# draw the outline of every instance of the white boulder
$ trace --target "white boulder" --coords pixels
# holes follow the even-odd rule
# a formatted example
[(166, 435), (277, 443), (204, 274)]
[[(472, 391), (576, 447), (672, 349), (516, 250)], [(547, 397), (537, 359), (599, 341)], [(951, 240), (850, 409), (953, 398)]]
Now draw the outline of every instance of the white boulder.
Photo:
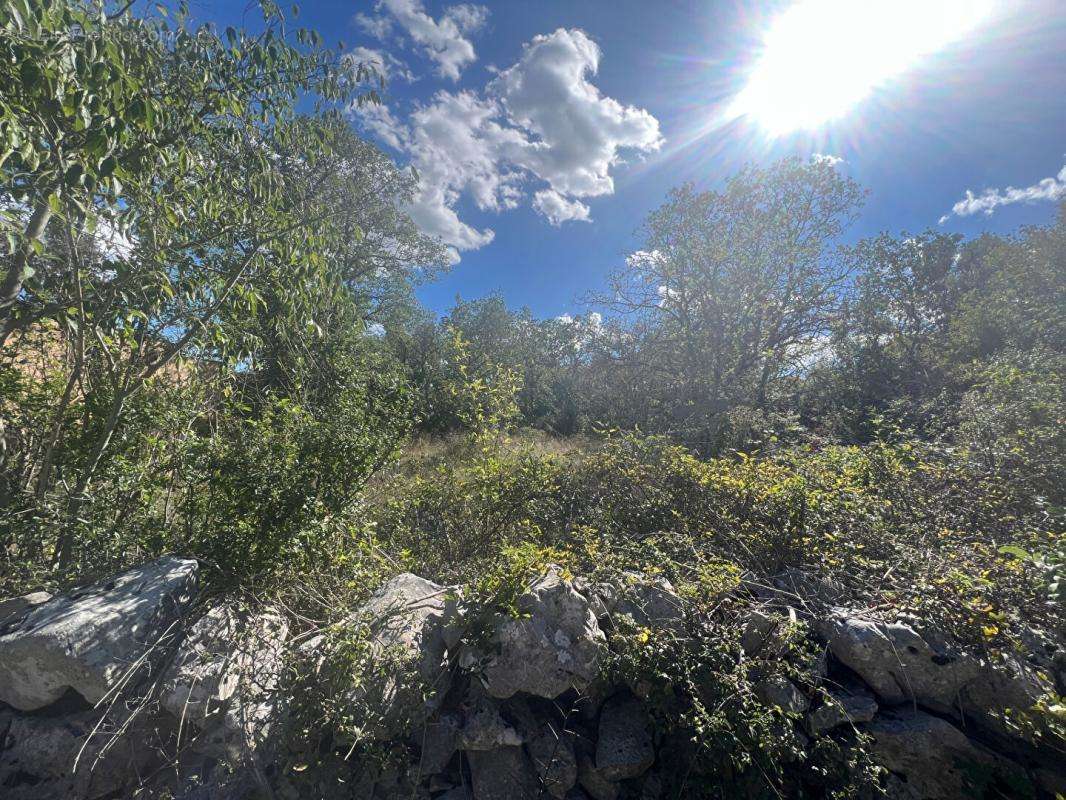
[(130, 570), (118, 576), (48, 600), (16, 618), (0, 631), (0, 700), (24, 712), (41, 708), (59, 699), (71, 687), (92, 704), (99, 701), (121, 682), (131, 685), (139, 673), (154, 665), (164, 654), (165, 645), (196, 593), (198, 568), (195, 560), (167, 556)]

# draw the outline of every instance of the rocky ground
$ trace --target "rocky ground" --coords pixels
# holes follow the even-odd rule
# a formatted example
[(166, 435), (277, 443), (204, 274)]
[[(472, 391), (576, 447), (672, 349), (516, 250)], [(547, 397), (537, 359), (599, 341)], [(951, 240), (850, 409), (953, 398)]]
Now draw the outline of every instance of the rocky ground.
[[(603, 666), (615, 620), (623, 617), (651, 636), (682, 630), (689, 610), (667, 581), (629, 572), (613, 583), (590, 583), (550, 567), (517, 598), (515, 613), (495, 617), (483, 646), (472, 645), (457, 588), (442, 587), (409, 573), (397, 575), (349, 617), (351, 630), (358, 631), (363, 665), (373, 665), (331, 700), (339, 706), (374, 710), (355, 720), (363, 742), (402, 743), (408, 763), (359, 768), (363, 750), (325, 747), (314, 764), (299, 761), (290, 744), (300, 736), (299, 694), (291, 687), (294, 662), (313, 673), (337, 668), (325, 655), (333, 640), (328, 632), (296, 631), (280, 612), (211, 604), (198, 595), (198, 564), (168, 556), (67, 595), (32, 594), (0, 603), (0, 795), (7, 800), (98, 799), (132, 796), (185, 798), (294, 797), (363, 797), (474, 800), (664, 798), (667, 773), (679, 761), (641, 681), (605, 681)], [(739, 658), (772, 655), (789, 626), (804, 625), (819, 656), (812, 685), (800, 685), (777, 673), (757, 685), (759, 700), (781, 712), (803, 744), (847, 730), (866, 734), (889, 796), (914, 800), (983, 796), (1052, 798), (1066, 793), (1066, 763), (1015, 720), (1043, 696), (1066, 691), (1066, 654), (1060, 641), (1034, 631), (1028, 651), (993, 663), (953, 644), (913, 619), (883, 619), (869, 611), (836, 608), (814, 614), (800, 599), (811, 590), (809, 576), (792, 571), (750, 589), (754, 601), (745, 616)]]

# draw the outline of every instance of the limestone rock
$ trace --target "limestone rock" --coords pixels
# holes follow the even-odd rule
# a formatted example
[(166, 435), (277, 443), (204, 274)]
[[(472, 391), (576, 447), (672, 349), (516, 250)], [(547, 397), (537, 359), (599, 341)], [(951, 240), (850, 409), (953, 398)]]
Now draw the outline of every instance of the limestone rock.
[(136, 775), (149, 773), (163, 762), (160, 752), (153, 748), (160, 744), (156, 732), (135, 724), (132, 730), (111, 744), (111, 740), (119, 727), (119, 720), (102, 720), (101, 711), (87, 710), (59, 716), (30, 716), (0, 711), (0, 795), (6, 800), (86, 800), (114, 796), (136, 785)]
[(161, 703), (175, 718), (201, 732), (194, 745), (202, 752), (232, 761), (257, 751), (269, 738), (280, 721), (284, 704), (279, 695), (283, 650), (288, 631), (286, 622), (273, 612), (251, 615), (221, 606), (212, 609), (191, 626), (164, 675)]
[(972, 742), (960, 730), (943, 719), (921, 712), (901, 710), (877, 716), (873, 721), (859, 727), (873, 737), (871, 751), (874, 758), (902, 780), (896, 786), (902, 797), (914, 800), (955, 800), (962, 797), (982, 797), (988, 783), (997, 774), (1003, 775), (1018, 771), (1015, 765)]
[(558, 720), (549, 715), (538, 717), (524, 699), (516, 698), (507, 705), (507, 711), (515, 720), (519, 731), (526, 744), (526, 749), (542, 787), (553, 797), (562, 800), (577, 781), (578, 768), (573, 735), (562, 728)]
[(888, 623), (865, 619), (845, 611), (838, 611), (815, 624), (815, 629), (827, 642), (834, 657), (861, 677), (887, 706), (915, 702), (935, 712), (967, 718), (985, 728), (1004, 735), (1012, 735), (1006, 723), (1005, 709), (1031, 708), (1036, 699), (1051, 688), (1050, 681), (1040, 675), (1039, 671), (1013, 658), (995, 666), (967, 654), (932, 632), (918, 633), (912, 626), (902, 622)]
[(592, 757), (582, 752), (578, 757), (578, 783), (593, 800), (617, 800), (620, 793), (620, 786), (616, 781), (608, 780), (596, 766)]
[(683, 622), (684, 615), (682, 602), (669, 581), (661, 577), (649, 577), (636, 572), (627, 572), (622, 575), (617, 591), (617, 599), (613, 606), (612, 615), (628, 615), (636, 625), (656, 630), (678, 630)]
[(770, 639), (780, 623), (780, 618), (756, 609), (751, 609), (743, 620), (743, 626), (741, 634), (741, 647), (746, 655), (751, 656), (758, 654)]
[(448, 589), (410, 573), (402, 573), (386, 583), (352, 618), (353, 624), (366, 624), (370, 642), (370, 654), (378, 664), (389, 664), (388, 668), (373, 672), (352, 698), (356, 702), (370, 703), (382, 710), (383, 715), (379, 724), (368, 726), (365, 735), (384, 740), (401, 733), (413, 724), (418, 725), (433, 712), (448, 689), (449, 679), (446, 657), (446, 633), (455, 618), (454, 604), (448, 600)]
[(806, 720), (806, 729), (813, 736), (819, 736), (835, 728), (845, 724), (853, 724), (872, 721), (878, 710), (878, 706), (872, 695), (859, 685), (829, 690), (827, 699), (823, 704), (809, 713)]
[(444, 771), (458, 747), (462, 726), (462, 720), (459, 714), (452, 713), (441, 714), (437, 720), (426, 723), (422, 731), (416, 731), (413, 737), (416, 744), (420, 744), (421, 754), (419, 765), (423, 774), (429, 776), (435, 775)]
[(1053, 688), (1052, 682), (1046, 674), (1014, 656), (1004, 656), (995, 666), (986, 663), (982, 663), (976, 678), (963, 685), (958, 706), (966, 716), (983, 728), (1008, 738), (1017, 737), (1017, 731), (1010, 725), (1010, 713), (1031, 709), (1036, 702)]
[(581, 576), (574, 578), (573, 583), (575, 589), (589, 600), (590, 608), (599, 621), (603, 619), (614, 609), (618, 599), (618, 588), (609, 582), (593, 582)]
[(812, 604), (821, 604), (832, 603), (843, 593), (844, 587), (839, 581), (819, 572), (812, 572), (793, 567), (789, 567), (771, 579), (771, 587), (763, 587), (760, 594), (775, 603), (806, 608)]
[(951, 711), (962, 685), (976, 676), (976, 666), (946, 646), (935, 648), (909, 626), (901, 623), (885, 623), (860, 618), (843, 612), (834, 614), (815, 625), (817, 632), (827, 640), (831, 652), (839, 661), (859, 675), (887, 705), (896, 705), (913, 700), (940, 711)]
[(0, 630), (0, 700), (22, 711), (39, 709), (59, 699), (71, 687), (93, 704), (100, 700), (119, 682), (128, 678), (131, 685), (134, 671), (154, 665), (164, 654), (163, 638), (171, 634), (196, 593), (198, 568), (196, 561), (166, 556), (110, 579), (51, 599), (30, 609)]
[(0, 632), (2, 632), (9, 622), (12, 622), (26, 613), (31, 609), (46, 602), (53, 597), (49, 592), (32, 592), (25, 595), (0, 601)]
[(458, 748), (469, 751), (485, 751), (508, 747), (521, 746), (524, 742), (522, 735), (500, 714), (499, 707), (493, 699), (474, 692), (475, 696), (464, 706), (464, 721), (459, 733)]
[(758, 683), (755, 688), (755, 693), (764, 704), (774, 707), (791, 714), (801, 714), (809, 708), (810, 703), (807, 697), (789, 680), (782, 676), (771, 676)]
[(642, 703), (626, 692), (614, 696), (605, 703), (601, 713), (595, 759), (596, 768), (607, 781), (616, 781), (636, 777), (644, 773), (654, 763), (654, 750), (651, 731), (651, 721)]
[(473, 751), (468, 754), (474, 800), (536, 800), (540, 792), (535, 772), (522, 747), (505, 747), (490, 751)]
[(485, 667), (484, 680), (487, 691), (496, 698), (509, 698), (519, 691), (551, 699), (571, 688), (583, 688), (597, 676), (600, 654), (605, 638), (589, 605), (588, 599), (574, 589), (573, 585), (562, 577), (558, 568), (553, 567), (519, 598), (518, 606), (523, 618), (503, 620), (497, 627), (496, 638), (500, 653)]

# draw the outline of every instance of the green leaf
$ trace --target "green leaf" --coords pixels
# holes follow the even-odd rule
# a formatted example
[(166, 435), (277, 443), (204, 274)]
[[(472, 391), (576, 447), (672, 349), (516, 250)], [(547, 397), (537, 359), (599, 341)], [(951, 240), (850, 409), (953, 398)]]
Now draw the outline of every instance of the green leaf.
[(998, 553), (1005, 555), (1012, 555), (1022, 560), (1031, 561), (1033, 560), (1033, 555), (1017, 545), (1005, 545), (998, 548)]

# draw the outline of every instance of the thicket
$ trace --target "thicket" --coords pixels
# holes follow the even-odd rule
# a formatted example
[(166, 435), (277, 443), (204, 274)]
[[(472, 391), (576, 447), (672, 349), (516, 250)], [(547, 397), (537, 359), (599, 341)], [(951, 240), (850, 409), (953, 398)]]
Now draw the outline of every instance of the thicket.
[[(343, 113), (353, 103), (376, 102), (376, 75), (291, 25), (269, 1), (257, 33), (194, 27), (185, 9), (145, 16), (67, 0), (22, 0), (0, 7), (0, 225), (7, 243), (0, 266), (0, 595), (69, 586), (167, 551), (198, 556), (216, 590), (257, 595), (292, 611), (297, 624), (328, 626), (402, 568), (467, 589), (474, 614), (506, 610), (529, 576), (551, 562), (594, 580), (635, 570), (667, 576), (706, 623), (682, 638), (651, 641), (639, 630), (611, 669), (642, 671), (661, 687), (684, 687), (683, 702), (663, 705), (664, 724), (699, 749), (710, 776), (727, 762), (738, 778), (777, 781), (798, 744), (752, 705), (751, 680), (729, 659), (739, 610), (753, 586), (791, 567), (811, 581), (810, 602), (851, 604), (915, 614), (995, 657), (1019, 646), (1027, 626), (1062, 628), (1066, 467), (1066, 207), (1051, 225), (968, 241), (943, 233), (899, 234), (842, 244), (863, 192), (829, 163), (794, 160), (743, 170), (717, 190), (680, 187), (647, 219), (644, 242), (583, 316), (541, 320), (494, 297), (458, 304), (438, 321), (416, 306), (411, 287), (447, 264), (444, 246), (420, 233), (404, 210), (418, 179), (354, 133)], [(850, 750), (807, 754), (824, 762), (857, 757)]]

